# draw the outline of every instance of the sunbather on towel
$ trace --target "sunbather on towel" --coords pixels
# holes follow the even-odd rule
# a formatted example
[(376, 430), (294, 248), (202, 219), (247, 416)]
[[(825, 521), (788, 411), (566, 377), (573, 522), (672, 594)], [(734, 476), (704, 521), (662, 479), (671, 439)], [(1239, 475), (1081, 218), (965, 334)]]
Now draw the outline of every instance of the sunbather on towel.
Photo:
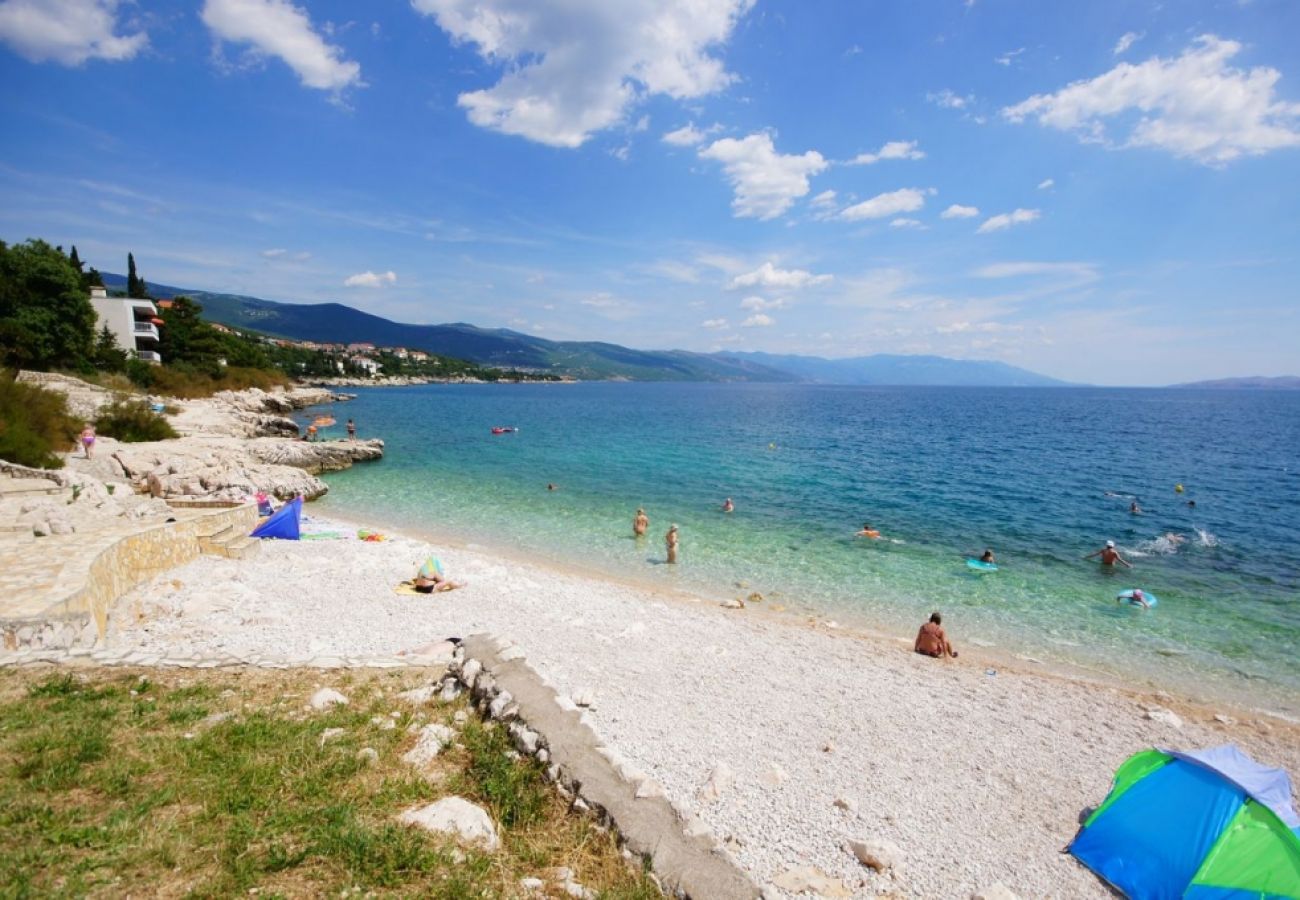
[(450, 581), (445, 574), (441, 562), (437, 558), (429, 557), (421, 566), (412, 582), (414, 589), (422, 593), (442, 592), (456, 589), (464, 585)]

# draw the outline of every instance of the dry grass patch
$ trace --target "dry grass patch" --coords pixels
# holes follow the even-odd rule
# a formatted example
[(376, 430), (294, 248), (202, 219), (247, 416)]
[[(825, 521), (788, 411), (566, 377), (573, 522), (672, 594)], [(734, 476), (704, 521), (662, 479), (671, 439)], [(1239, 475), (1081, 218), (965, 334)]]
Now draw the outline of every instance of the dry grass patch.
[[(463, 704), (411, 706), (395, 695), (428, 680), (430, 674), (400, 669), (380, 672), (0, 669), (0, 830), (6, 846), (0, 857), (0, 897), (116, 896), (201, 897), (413, 896), (455, 898), (524, 896), (518, 881), (562, 866), (605, 899), (641, 900), (660, 896), (647, 877), (623, 860), (612, 837), (587, 818), (573, 814), (542, 777), (538, 764), (513, 754), (503, 729), (484, 725), (471, 713), (462, 726), (452, 720)], [(396, 823), (398, 812), (454, 793), (485, 806), (496, 820), (503, 846), (489, 855)], [(408, 727), (437, 721), (459, 730), (457, 745), (443, 752), (428, 778), (401, 762), (416, 739)], [(345, 693), (351, 703), (320, 712), (306, 710), (307, 697), (324, 685)], [(373, 765), (357, 755), (364, 746), (379, 754)], [(342, 733), (321, 745), (326, 728), (342, 728)], [(548, 896), (565, 896), (556, 883)]]

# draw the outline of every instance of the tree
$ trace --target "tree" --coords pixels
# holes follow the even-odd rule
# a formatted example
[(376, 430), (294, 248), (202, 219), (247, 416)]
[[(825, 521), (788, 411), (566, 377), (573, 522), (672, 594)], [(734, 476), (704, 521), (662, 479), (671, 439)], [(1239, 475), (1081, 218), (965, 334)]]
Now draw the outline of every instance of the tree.
[(38, 368), (79, 368), (88, 364), (93, 352), (96, 318), (88, 297), (82, 288), (80, 274), (64, 254), (44, 241), (33, 239), (10, 248), (0, 241), (0, 355), (8, 365)]
[(91, 287), (104, 287), (104, 283), (101, 274), (93, 265), (83, 277), (83, 287), (88, 290)]
[(71, 245), (69, 260), (72, 266), (76, 268), (79, 274), (83, 272), (84, 263), (79, 257), (77, 249), (75, 245)]
[(219, 374), (220, 368), (218, 360), (225, 358), (225, 343), (221, 334), (201, 318), (202, 305), (186, 296), (178, 296), (172, 299), (170, 308), (160, 312), (165, 324), (161, 328), (160, 354), (168, 364), (189, 364), (205, 370), (214, 375)]
[(97, 334), (93, 352), (92, 361), (96, 368), (111, 372), (125, 372), (130, 357), (126, 350), (120, 348), (117, 344), (116, 336), (108, 326), (104, 325)]
[(147, 284), (144, 279), (138, 277), (134, 258), (132, 253), (128, 252), (128, 264), (127, 297), (135, 299), (149, 299), (148, 288)]

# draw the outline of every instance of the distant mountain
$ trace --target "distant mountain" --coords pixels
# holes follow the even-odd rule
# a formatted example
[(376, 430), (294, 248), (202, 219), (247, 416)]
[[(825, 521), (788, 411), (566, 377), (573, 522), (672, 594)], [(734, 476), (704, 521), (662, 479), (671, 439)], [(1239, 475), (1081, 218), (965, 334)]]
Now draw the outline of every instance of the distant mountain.
[(939, 386), (1028, 386), (1032, 387), (1065, 386), (1069, 383), (995, 361), (959, 360), (936, 356), (878, 354), (860, 357), (837, 359), (792, 355), (779, 355), (757, 352), (721, 354), (727, 358), (748, 361), (791, 373), (806, 381), (833, 384)]
[(1286, 390), (1300, 390), (1300, 376), (1279, 376), (1275, 377), (1249, 376), (1204, 381), (1172, 385), (1171, 387), (1181, 389), (1236, 389), (1269, 391)]
[[(805, 382), (846, 384), (965, 386), (1062, 386), (1064, 382), (998, 362), (957, 360), (934, 356), (879, 355), (833, 360), (807, 356), (728, 352), (707, 354), (676, 350), (642, 351), (602, 342), (551, 341), (506, 329), (486, 329), (464, 323), (421, 325), (398, 323), (338, 303), (287, 304), (246, 296), (175, 287), (150, 282), (149, 289), (157, 297), (185, 294), (202, 303), (205, 317), (216, 322), (277, 337), (328, 343), (370, 342), (380, 346), (401, 346), (497, 367), (546, 371), (587, 380)], [(108, 288), (124, 288), (126, 277), (107, 273), (102, 276)]]

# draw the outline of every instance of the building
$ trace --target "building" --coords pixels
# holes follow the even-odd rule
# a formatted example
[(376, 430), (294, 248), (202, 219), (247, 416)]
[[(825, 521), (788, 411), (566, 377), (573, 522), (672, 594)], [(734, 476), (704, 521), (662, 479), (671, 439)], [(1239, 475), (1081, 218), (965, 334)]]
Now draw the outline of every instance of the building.
[(413, 350), (415, 351), (410, 351), (410, 360), (418, 362), (427, 361), (429, 358), (429, 354), (423, 351)]
[(382, 365), (376, 361), (368, 357), (357, 355), (350, 358), (349, 362), (354, 366), (365, 371), (369, 377), (373, 377), (381, 371)]
[(108, 296), (105, 287), (92, 285), (90, 299), (98, 320), (97, 330), (107, 327), (114, 336), (118, 347), (128, 352), (131, 356), (153, 363), (161, 363), (162, 359), (157, 350), (160, 339), (159, 327), (163, 324), (152, 300)]
[(367, 354), (375, 352), (375, 344), (368, 342), (356, 342), (348, 344), (346, 348), (348, 352), (356, 354)]

